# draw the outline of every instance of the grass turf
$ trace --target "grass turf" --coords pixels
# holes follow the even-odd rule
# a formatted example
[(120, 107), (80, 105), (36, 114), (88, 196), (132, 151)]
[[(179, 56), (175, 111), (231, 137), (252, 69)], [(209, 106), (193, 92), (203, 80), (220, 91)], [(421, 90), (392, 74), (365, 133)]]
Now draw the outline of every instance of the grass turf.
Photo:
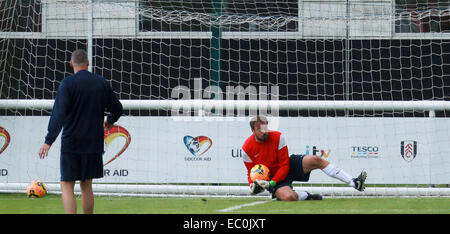
[[(326, 197), (321, 201), (284, 202), (272, 200), (268, 198), (220, 198), (212, 197), (170, 198), (136, 197), (96, 196), (94, 212), (98, 214), (450, 214), (450, 197), (395, 197), (355, 198), (332, 198)], [(0, 214), (62, 214), (63, 210), (61, 196), (50, 194), (43, 198), (30, 199), (23, 194), (0, 194)], [(81, 212), (81, 198), (77, 196), (78, 211)], [(257, 203), (254, 201), (262, 201)]]

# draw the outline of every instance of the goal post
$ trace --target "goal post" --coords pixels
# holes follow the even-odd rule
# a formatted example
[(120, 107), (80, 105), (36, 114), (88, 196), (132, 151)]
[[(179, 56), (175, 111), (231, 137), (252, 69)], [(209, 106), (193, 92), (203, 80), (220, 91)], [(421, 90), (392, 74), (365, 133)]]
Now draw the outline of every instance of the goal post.
[(450, 28), (448, 0), (426, 2), (395, 0), (288, 0), (284, 1), (236, 0), (80, 0), (0, 0), (0, 191), (22, 191), (31, 180), (40, 179), (49, 184), (49, 191), (59, 192), (59, 138), (45, 160), (39, 160), (36, 153), (44, 138), (57, 90), (62, 79), (73, 72), (68, 64), (72, 51), (84, 48), (89, 54), (91, 71), (106, 78), (124, 106), (124, 113), (114, 131), (105, 134), (104, 177), (95, 183), (95, 191), (101, 193), (141, 195), (194, 195), (245, 196), (249, 195), (241, 147), (246, 138), (252, 134), (248, 122), (257, 113), (269, 116), (270, 127), (286, 135), (290, 154), (319, 155), (355, 176), (365, 169), (368, 173), (368, 189), (361, 194), (316, 170), (308, 183), (294, 183), (296, 188), (333, 196), (450, 196), (449, 148), (450, 132)]
[[(427, 130), (420, 132), (427, 135), (434, 134), (438, 127), (440, 121), (431, 113), (450, 110), (449, 102), (440, 101), (410, 101), (406, 102), (361, 101), (300, 101), (218, 100), (121, 100), (125, 110), (132, 110), (159, 109), (176, 111), (180, 108), (193, 113), (199, 114), (198, 110), (210, 110), (222, 106), (238, 110), (254, 111), (269, 110), (299, 110), (318, 109), (322, 110), (397, 111), (428, 111), (430, 119), (423, 117), (421, 122)], [(430, 174), (424, 185), (411, 182), (402, 182), (396, 185), (388, 175), (372, 175), (375, 179), (371, 185), (370, 181), (365, 193), (361, 193), (351, 188), (337, 184), (336, 181), (330, 180), (326, 183), (313, 182), (309, 183), (294, 184), (294, 189), (303, 190), (330, 196), (450, 196), (450, 190), (445, 183), (448, 173), (445, 168), (448, 162), (443, 160), (432, 163), (433, 158), (429, 154), (430, 160), (417, 168), (432, 171), (442, 163), (444, 168)], [(176, 180), (160, 181), (155, 184), (153, 180), (133, 182), (105, 183), (94, 183), (94, 189), (99, 194), (121, 195), (132, 196), (250, 196), (249, 190), (244, 181), (237, 180), (232, 183), (223, 183), (220, 177), (224, 176), (222, 173), (215, 182), (204, 183), (181, 181), (178, 185)], [(224, 122), (235, 122), (241, 128), (247, 128), (249, 117), (225, 116), (228, 111), (224, 111), (224, 116), (186, 115), (179, 116), (173, 115), (167, 118), (175, 122), (181, 121), (185, 124), (202, 121), (208, 122), (208, 128), (220, 127)], [(0, 109), (6, 108), (15, 110), (26, 109), (46, 109), (51, 110), (53, 100), (0, 100)], [(313, 117), (321, 119), (322, 124), (333, 125), (334, 121), (338, 127), (342, 123), (358, 124), (357, 122), (365, 123), (365, 120), (355, 121), (356, 117)], [(371, 160), (378, 160), (381, 146), (387, 144), (380, 138), (372, 157), (366, 152), (358, 152), (353, 149), (352, 155), (346, 155), (347, 157), (364, 158)], [(7, 192), (21, 192), (26, 183), (9, 182), (0, 184), (0, 191)], [(271, 121), (276, 120), (277, 124), (272, 126), (280, 130), (286, 117), (270, 116)], [(60, 189), (58, 184), (49, 183), (49, 191), (59, 193)], [(394, 131), (401, 131), (403, 118), (396, 118), (393, 122), (399, 122), (398, 130), (388, 122), (389, 127), (394, 127)], [(156, 173), (171, 173), (170, 161), (165, 163), (166, 169), (162, 169)], [(327, 127), (322, 137), (326, 138), (330, 130), (334, 131), (337, 129)], [(369, 168), (363, 163), (363, 168), (371, 172), (376, 172), (379, 168)], [(435, 176), (443, 176), (436, 184), (432, 184)], [(300, 121), (308, 121), (309, 117), (295, 117)], [(316, 154), (316, 146), (311, 146), (310, 154)], [(425, 136), (426, 140), (434, 141), (435, 136)], [(404, 171), (400, 176), (409, 177), (410, 172)], [(395, 169), (393, 164), (387, 166), (394, 170), (403, 170), (400, 168)], [(396, 148), (398, 152), (396, 158), (400, 158), (400, 148)], [(144, 147), (138, 143), (133, 148)], [(327, 154), (327, 160), (334, 161)], [(264, 196), (269, 194), (265, 192), (258, 196)], [(389, 134), (385, 129), (380, 132)], [(184, 170), (190, 170), (188, 163), (187, 166)], [(415, 118), (406, 118), (410, 122)], [(241, 174), (246, 174), (241, 167)], [(347, 134), (334, 133), (341, 136)], [(357, 126), (358, 130), (365, 127)], [(234, 156), (239, 158), (237, 151)], [(304, 132), (311, 132), (307, 128)], [(398, 141), (394, 145), (400, 146)], [(380, 157), (387, 157), (391, 155), (384, 155)], [(131, 133), (137, 133), (134, 129)], [(293, 145), (300, 142), (292, 142)], [(355, 145), (347, 148), (355, 148)], [(380, 182), (386, 180), (386, 184)], [(169, 123), (166, 127), (171, 128)], [(336, 154), (335, 148), (332, 153)], [(79, 192), (78, 186), (75, 191)], [(434, 153), (432, 148), (430, 154)], [(293, 126), (288, 124), (288, 128)], [(143, 171), (148, 169), (143, 167)], [(342, 152), (342, 149), (336, 150)], [(43, 173), (37, 172), (38, 175)], [(357, 138), (361, 136), (353, 136)], [(305, 151), (301, 153), (309, 153)]]

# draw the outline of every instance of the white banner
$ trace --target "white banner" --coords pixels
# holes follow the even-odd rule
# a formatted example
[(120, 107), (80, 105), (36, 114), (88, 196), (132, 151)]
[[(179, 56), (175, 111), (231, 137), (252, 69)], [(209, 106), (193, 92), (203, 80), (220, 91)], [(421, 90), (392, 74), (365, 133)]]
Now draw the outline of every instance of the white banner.
[[(290, 154), (314, 154), (319, 155), (356, 177), (362, 169), (368, 172), (367, 184), (450, 184), (450, 178), (450, 119), (446, 118), (318, 118), (286, 117), (273, 119), (271, 127), (282, 132), (286, 137)], [(95, 182), (146, 183), (247, 183), (246, 172), (242, 159), (241, 147), (246, 138), (251, 135), (248, 118), (193, 118), (188, 121), (182, 118), (177, 119), (170, 117), (122, 117), (117, 124), (123, 127), (107, 134), (105, 138), (104, 177)], [(60, 146), (60, 136), (54, 143), (47, 158), (39, 159), (38, 152), (46, 134), (49, 117), (29, 117), (1, 116), (0, 121), (0, 182), (27, 182), (37, 179), (47, 182), (59, 182), (60, 176), (59, 166)], [(311, 175), (309, 183), (342, 183), (327, 176), (319, 170), (314, 170)]]

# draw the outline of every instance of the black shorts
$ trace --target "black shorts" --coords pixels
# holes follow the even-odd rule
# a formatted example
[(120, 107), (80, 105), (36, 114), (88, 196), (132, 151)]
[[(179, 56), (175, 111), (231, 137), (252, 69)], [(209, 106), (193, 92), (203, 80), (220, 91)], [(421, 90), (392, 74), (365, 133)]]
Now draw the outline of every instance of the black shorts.
[(298, 181), (305, 182), (309, 181), (310, 173), (305, 174), (303, 170), (302, 162), (303, 158), (306, 155), (301, 155), (293, 154), (291, 155), (290, 156), (290, 168), (288, 174), (284, 180), (277, 183), (275, 187), (271, 188), (269, 192), (272, 194), (272, 198), (276, 198), (275, 193), (278, 188), (286, 186), (290, 186), (292, 189), (292, 182), (294, 181)]
[(60, 163), (61, 181), (74, 181), (78, 180), (83, 181), (87, 179), (102, 178), (103, 176), (103, 166), (102, 153), (90, 154), (66, 153), (62, 153), (60, 159)]

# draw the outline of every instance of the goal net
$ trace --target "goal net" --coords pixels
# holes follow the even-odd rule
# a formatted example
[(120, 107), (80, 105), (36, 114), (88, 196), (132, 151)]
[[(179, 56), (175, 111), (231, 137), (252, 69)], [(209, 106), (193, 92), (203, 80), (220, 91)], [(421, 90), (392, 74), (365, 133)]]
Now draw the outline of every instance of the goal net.
[(47, 125), (58, 86), (63, 78), (72, 74), (69, 62), (71, 53), (76, 49), (86, 49), (91, 62), (90, 70), (105, 77), (121, 100), (125, 110), (116, 127), (105, 133), (104, 178), (95, 181), (94, 192), (139, 195), (249, 195), (241, 145), (252, 133), (248, 123), (258, 113), (269, 117), (269, 128), (282, 132), (286, 137), (290, 154), (319, 155), (356, 177), (363, 170), (368, 172), (366, 192), (359, 192), (317, 170), (312, 172), (308, 182), (294, 183), (295, 189), (321, 193), (327, 196), (450, 196), (450, 145), (450, 16), (449, 1), (367, 0), (288, 0), (280, 1), (258, 0), (160, 0), (109, 0), (2, 0), (0, 8), (0, 191), (23, 192), (30, 181), (38, 179), (48, 184), (50, 191), (59, 192), (59, 139), (54, 143), (47, 158), (41, 161), (37, 154), (47, 132)]

